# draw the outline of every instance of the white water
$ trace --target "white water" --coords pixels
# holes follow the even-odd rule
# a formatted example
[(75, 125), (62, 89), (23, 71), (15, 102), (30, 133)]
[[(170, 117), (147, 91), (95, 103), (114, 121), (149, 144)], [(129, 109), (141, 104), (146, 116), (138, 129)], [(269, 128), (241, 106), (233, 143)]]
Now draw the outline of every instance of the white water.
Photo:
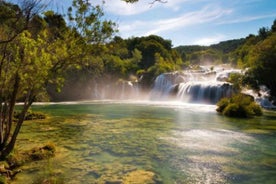
[(253, 97), (254, 97), (255, 101), (261, 106), (264, 108), (269, 109), (276, 109), (276, 107), (272, 102), (268, 100), (270, 95), (270, 93), (269, 89), (265, 86), (260, 86), (260, 91), (258, 93), (253, 91), (254, 90), (249, 90), (247, 89), (243, 90), (243, 93), (247, 94)]
[(187, 71), (161, 74), (156, 78), (153, 89), (151, 93), (151, 99), (158, 100), (160, 99), (165, 100), (170, 99), (178, 100), (183, 102), (196, 103), (214, 104), (224, 97), (228, 97), (232, 95), (234, 91), (232, 85), (229, 83), (225, 82), (230, 75), (230, 73), (236, 73), (240, 71), (236, 70), (226, 70), (220, 69), (212, 71), (206, 68), (202, 68), (202, 70), (194, 71)]
[(181, 100), (182, 101), (196, 102), (201, 103), (213, 104), (217, 102), (222, 98), (227, 96), (231, 96), (232, 92), (233, 94), (233, 89), (231, 85), (227, 83), (219, 82), (201, 82), (195, 81), (197, 82), (191, 82), (183, 83), (179, 84), (179, 88), (177, 94), (177, 98)]

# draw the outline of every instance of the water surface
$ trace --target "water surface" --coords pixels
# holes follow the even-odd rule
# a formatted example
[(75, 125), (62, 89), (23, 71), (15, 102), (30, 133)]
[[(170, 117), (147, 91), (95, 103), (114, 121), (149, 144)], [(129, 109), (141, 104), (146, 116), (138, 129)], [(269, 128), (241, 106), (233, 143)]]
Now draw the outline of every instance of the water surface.
[(57, 156), (49, 160), (28, 164), (23, 167), (23, 172), (17, 175), (17, 179), (12, 183), (38, 183), (50, 177), (55, 178), (57, 183), (69, 183), (73, 184), (82, 183), (127, 183), (127, 176), (136, 171), (148, 172), (155, 174), (152, 178), (153, 183), (258, 183), (275, 183), (276, 179), (276, 112), (266, 112), (264, 116), (251, 119), (242, 119), (228, 118), (218, 115), (215, 110), (216, 106), (208, 105), (194, 105), (170, 102), (170, 103), (159, 102), (131, 101), (96, 101), (90, 102), (33, 105), (32, 109), (47, 113), (50, 117), (45, 120), (29, 121), (24, 124), (17, 143), (17, 150), (23, 150), (49, 142), (53, 142), (57, 147)]

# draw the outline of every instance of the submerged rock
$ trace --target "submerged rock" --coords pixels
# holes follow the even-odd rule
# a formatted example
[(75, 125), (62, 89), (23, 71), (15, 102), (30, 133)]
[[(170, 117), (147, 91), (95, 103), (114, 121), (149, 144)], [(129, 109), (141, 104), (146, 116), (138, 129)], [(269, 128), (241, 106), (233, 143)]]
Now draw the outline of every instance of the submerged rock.
[(150, 171), (140, 170), (137, 170), (133, 171), (129, 173), (125, 176), (123, 180), (123, 184), (134, 184), (132, 183), (139, 184), (145, 184), (145, 183), (149, 184), (153, 184), (155, 183), (154, 178), (155, 178), (155, 174), (154, 173)]

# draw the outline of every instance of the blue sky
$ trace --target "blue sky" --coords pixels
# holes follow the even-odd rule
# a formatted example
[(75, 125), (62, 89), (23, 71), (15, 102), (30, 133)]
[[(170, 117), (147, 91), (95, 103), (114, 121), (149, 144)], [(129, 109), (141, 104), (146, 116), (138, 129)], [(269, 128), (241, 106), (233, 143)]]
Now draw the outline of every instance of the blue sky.
[[(118, 36), (125, 38), (133, 36), (146, 36), (151, 34), (155, 34), (167, 39), (172, 40), (173, 46), (198, 44), (203, 45), (208, 45), (231, 39), (235, 39), (245, 37), (251, 34), (257, 34), (260, 27), (270, 27), (276, 17), (276, 0), (167, 0), (167, 3), (156, 3), (152, 5), (148, 4), (153, 0), (141, 0), (137, 3), (132, 4), (128, 4), (120, 0), (105, 0), (104, 9), (107, 18), (113, 20), (118, 24), (119, 28)], [(64, 7), (65, 11), (70, 4), (70, 0), (53, 0), (50, 6), (56, 11), (57, 5), (60, 12)], [(94, 3), (101, 3), (101, 0), (90, 0)]]
[(245, 37), (251, 33), (255, 35), (260, 27), (270, 27), (274, 19), (276, 19), (276, 0), (167, 0), (168, 2), (164, 4), (160, 3), (155, 3), (153, 6), (149, 5), (150, 0), (140, 0), (139, 3), (133, 4), (127, 4), (119, 0), (106, 0), (105, 9), (108, 17), (111, 18), (118, 23), (120, 32), (119, 35), (125, 38), (132, 36), (145, 36), (151, 34), (155, 34), (171, 40), (174, 46), (195, 44), (206, 45), (217, 43), (220, 41)]

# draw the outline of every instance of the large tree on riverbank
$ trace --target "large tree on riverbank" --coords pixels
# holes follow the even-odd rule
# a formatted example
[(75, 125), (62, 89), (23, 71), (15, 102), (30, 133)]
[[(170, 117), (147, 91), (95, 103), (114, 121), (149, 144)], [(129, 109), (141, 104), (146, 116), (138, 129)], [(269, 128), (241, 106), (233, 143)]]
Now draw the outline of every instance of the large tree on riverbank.
[[(103, 20), (103, 13), (100, 6), (92, 6), (88, 1), (80, 0), (73, 0), (73, 4), (69, 11), (69, 17), (71, 22), (70, 26), (66, 26), (65, 22), (61, 16), (52, 12), (48, 12), (41, 16), (43, 4), (42, 6), (38, 0), (24, 0), (20, 6), (2, 1), (0, 3), (0, 31), (0, 128), (0, 158), (3, 159), (13, 150), (15, 143), (27, 111), (34, 101), (47, 92), (46, 88), (50, 83), (55, 84), (60, 87), (64, 80), (64, 74), (67, 69), (74, 68), (80, 68), (84, 65), (89, 65), (87, 57), (92, 53), (94, 47), (110, 37), (114, 31), (114, 23)], [(18, 121), (13, 123), (13, 117), (15, 105), (20, 99), (23, 105)]]

